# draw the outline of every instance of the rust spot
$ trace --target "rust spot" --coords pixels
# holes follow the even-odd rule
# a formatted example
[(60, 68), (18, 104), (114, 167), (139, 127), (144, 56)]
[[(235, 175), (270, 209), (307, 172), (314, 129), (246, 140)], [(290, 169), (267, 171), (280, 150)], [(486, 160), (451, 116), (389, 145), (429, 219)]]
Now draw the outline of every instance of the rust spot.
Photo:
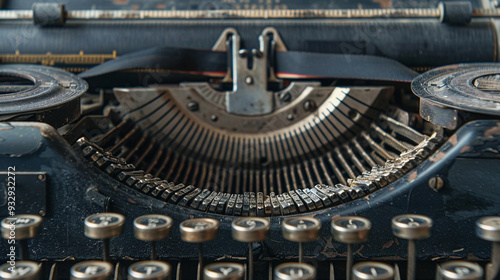
[(129, 203), (134, 204), (136, 204), (136, 201), (132, 200), (134, 199), (129, 198), (127, 199)]
[(471, 147), (468, 145), (464, 146), (460, 151), (460, 153), (464, 153), (469, 151)]
[(392, 186), (387, 189), (391, 191), (394, 190), (394, 187)]
[(166, 8), (166, 4), (162, 3), (158, 3), (160, 4), (157, 4), (157, 9), (165, 9)]
[(128, 0), (113, 0), (113, 3), (117, 5), (124, 5), (128, 4)]
[(396, 237), (395, 242), (399, 247), (399, 243), (400, 244), (398, 239)]
[(498, 122), (496, 126), (489, 129), (484, 132), (484, 136), (489, 137), (493, 136), (494, 135), (500, 135), (500, 122)]
[(455, 134), (453, 134), (449, 139), (448, 141), (454, 146), (457, 144), (458, 138), (457, 140), (457, 135)]
[(383, 245), (381, 249), (382, 250), (390, 248), (395, 242), (395, 241), (391, 239), (392, 240), (390, 240), (384, 244)]
[(392, 0), (373, 0), (374, 3), (378, 3), (379, 4), (381, 8), (391, 8), (392, 6)]
[(139, 9), (139, 5), (135, 4), (131, 6), (131, 9), (134, 10), (138, 10)]
[(483, 260), (477, 257), (471, 253), (468, 253), (467, 255), (467, 259), (469, 260), (473, 260), (476, 261)]
[(432, 156), (429, 160), (432, 162), (437, 162), (441, 160), (445, 157), (446, 153), (442, 151)]
[(417, 170), (414, 171), (409, 175), (408, 182), (411, 182), (415, 180), (416, 179), (418, 174)]
[(333, 216), (332, 216), (331, 220), (332, 220), (342, 217), (338, 214), (337, 214)]

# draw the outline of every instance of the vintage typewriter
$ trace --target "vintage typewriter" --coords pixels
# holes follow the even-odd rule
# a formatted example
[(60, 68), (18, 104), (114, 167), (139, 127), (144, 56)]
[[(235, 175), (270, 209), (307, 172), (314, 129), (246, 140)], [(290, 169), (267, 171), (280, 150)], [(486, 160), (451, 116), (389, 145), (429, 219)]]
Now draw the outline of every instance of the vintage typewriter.
[(0, 0), (0, 208), (2, 233), (0, 279), (450, 279), (500, 279), (500, 64), (500, 12), (497, 1), (371, 0), (214, 0), (210, 1), (182, 0), (44, 1)]

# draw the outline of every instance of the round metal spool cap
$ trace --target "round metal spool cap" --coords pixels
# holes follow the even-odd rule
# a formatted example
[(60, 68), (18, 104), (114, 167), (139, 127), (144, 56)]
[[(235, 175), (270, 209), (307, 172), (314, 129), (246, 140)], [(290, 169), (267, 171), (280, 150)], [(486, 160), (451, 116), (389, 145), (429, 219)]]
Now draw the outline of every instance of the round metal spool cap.
[(7, 239), (12, 238), (18, 240), (31, 239), (38, 235), (42, 221), (42, 217), (35, 215), (13, 215), (15, 216), (8, 217), (2, 220), (1, 225), (2, 238)]
[(476, 234), (482, 239), (489, 241), (496, 242), (500, 242), (500, 217), (496, 216), (491, 216), (489, 217), (484, 217), (478, 220), (476, 224)]
[(296, 217), (292, 218), (285, 219), (282, 225), (282, 229), (283, 237), (289, 241), (300, 242), (308, 242), (316, 240), (319, 236), (320, 231), (321, 227), (321, 221), (315, 218), (311, 217)]
[(432, 225), (432, 221), (429, 217), (421, 215), (411, 214), (406, 214), (397, 216), (392, 219), (392, 230), (394, 235), (399, 238), (415, 240), (416, 239), (422, 239), (430, 237), (430, 232)]
[(413, 80), (411, 86), (413, 92), (422, 99), (439, 105), (445, 107), (477, 113), (492, 115), (500, 115), (500, 93), (496, 92), (488, 92), (481, 89), (477, 86), (478, 79), (486, 79), (500, 74), (500, 65), (497, 63), (477, 63), (473, 64), (460, 64), (441, 67), (434, 69), (424, 73)]
[(284, 263), (277, 266), (274, 271), (275, 280), (312, 280), (316, 279), (316, 268), (310, 264), (304, 263), (300, 263), (292, 262), (290, 263)]
[(394, 269), (389, 265), (383, 263), (377, 262), (362, 262), (354, 265), (352, 269), (353, 275), (353, 279), (358, 280), (390, 280), (394, 279)]
[(113, 273), (113, 267), (110, 263), (102, 261), (85, 261), (76, 264), (72, 266), (70, 272), (71, 276), (71, 280), (87, 279), (88, 280), (110, 280)]
[(234, 263), (213, 263), (206, 266), (203, 271), (204, 275), (204, 280), (242, 280), (244, 276), (244, 268), (242, 264)]
[(41, 269), (39, 264), (35, 262), (29, 261), (15, 261), (15, 268), (13, 271), (11, 264), (7, 263), (0, 266), (0, 279), (12, 279), (33, 280), (40, 280), (40, 271)]
[(336, 241), (349, 244), (366, 242), (368, 239), (368, 235), (371, 228), (371, 222), (367, 219), (362, 217), (352, 216), (347, 216), (334, 219), (332, 219), (331, 226), (331, 231), (333, 236)]
[(217, 237), (219, 225), (219, 221), (209, 218), (199, 218), (183, 221), (180, 226), (181, 237), (183, 241), (191, 243), (201, 243), (213, 240)]
[(245, 217), (236, 220), (232, 222), (232, 237), (237, 241), (250, 243), (253, 242), (258, 242), (262, 241), (266, 239), (268, 235), (270, 227), (270, 223), (267, 219), (254, 217)]
[(150, 260), (152, 261), (143, 261), (132, 264), (128, 269), (128, 280), (143, 280), (145, 279), (150, 280), (167, 280), (171, 279), (171, 272), (172, 270), (170, 264), (160, 261)]
[(449, 280), (453, 279), (468, 280), (476, 280), (483, 279), (483, 271), (482, 267), (475, 263), (468, 262), (464, 261), (449, 261), (451, 262), (446, 262), (438, 266), (438, 279), (444, 279)]
[(116, 213), (99, 213), (90, 216), (85, 219), (85, 236), (94, 239), (107, 239), (118, 236), (122, 233), (125, 220), (125, 218), (123, 215)]
[(173, 223), (172, 218), (165, 215), (153, 214), (151, 215), (147, 215), (141, 216), (135, 219), (133, 223), (134, 225), (134, 234), (135, 238), (145, 241), (155, 241), (167, 238), (170, 234)]
[(21, 90), (16, 92), (0, 93), (0, 120), (4, 119), (8, 119), (15, 116), (37, 114), (36, 121), (43, 121), (58, 127), (77, 119), (80, 114), (80, 96), (87, 90), (88, 86), (86, 82), (73, 74), (56, 68), (46, 66), (17, 64), (5, 64), (0, 66), (0, 77), (4, 77), (25, 79), (32, 82), (34, 86), (20, 86)]

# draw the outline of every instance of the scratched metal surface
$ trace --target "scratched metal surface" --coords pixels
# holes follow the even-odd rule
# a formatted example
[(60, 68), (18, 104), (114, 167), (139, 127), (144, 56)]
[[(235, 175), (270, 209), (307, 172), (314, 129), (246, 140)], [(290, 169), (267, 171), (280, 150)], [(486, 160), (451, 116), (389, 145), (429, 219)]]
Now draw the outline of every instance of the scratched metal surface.
[[(138, 10), (213, 10), (236, 9), (332, 9), (373, 8), (435, 8), (440, 0), (359, 0), (355, 1), (349, 0), (313, 0), (309, 1), (297, 0), (212, 0), (208, 1), (194, 0), (87, 0), (59, 0), (55, 2), (66, 4), (67, 8), (75, 10), (88, 9), (118, 9), (129, 10), (133, 9)], [(34, 2), (54, 2), (47, 0), (43, 1), (39, 0), (4, 0), (2, 9), (30, 9)], [(481, 0), (472, 0), (473, 7), (478, 8), (482, 7)]]

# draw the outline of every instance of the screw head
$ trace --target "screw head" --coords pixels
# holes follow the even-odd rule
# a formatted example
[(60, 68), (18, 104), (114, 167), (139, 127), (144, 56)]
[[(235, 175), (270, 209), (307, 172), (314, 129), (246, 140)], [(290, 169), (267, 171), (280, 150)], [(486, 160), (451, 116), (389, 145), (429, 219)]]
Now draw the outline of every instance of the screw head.
[(428, 186), (432, 189), (437, 192), (441, 190), (444, 186), (444, 181), (441, 177), (437, 176), (430, 178), (428, 182)]
[(198, 103), (194, 101), (190, 101), (187, 105), (188, 110), (192, 111), (196, 111), (199, 110), (199, 105)]
[(304, 110), (310, 112), (314, 111), (316, 109), (316, 105), (314, 101), (310, 100), (306, 100), (303, 105), (304, 106)]
[(245, 83), (249, 85), (252, 84), (253, 84), (253, 78), (251, 76), (247, 76), (245, 79)]

